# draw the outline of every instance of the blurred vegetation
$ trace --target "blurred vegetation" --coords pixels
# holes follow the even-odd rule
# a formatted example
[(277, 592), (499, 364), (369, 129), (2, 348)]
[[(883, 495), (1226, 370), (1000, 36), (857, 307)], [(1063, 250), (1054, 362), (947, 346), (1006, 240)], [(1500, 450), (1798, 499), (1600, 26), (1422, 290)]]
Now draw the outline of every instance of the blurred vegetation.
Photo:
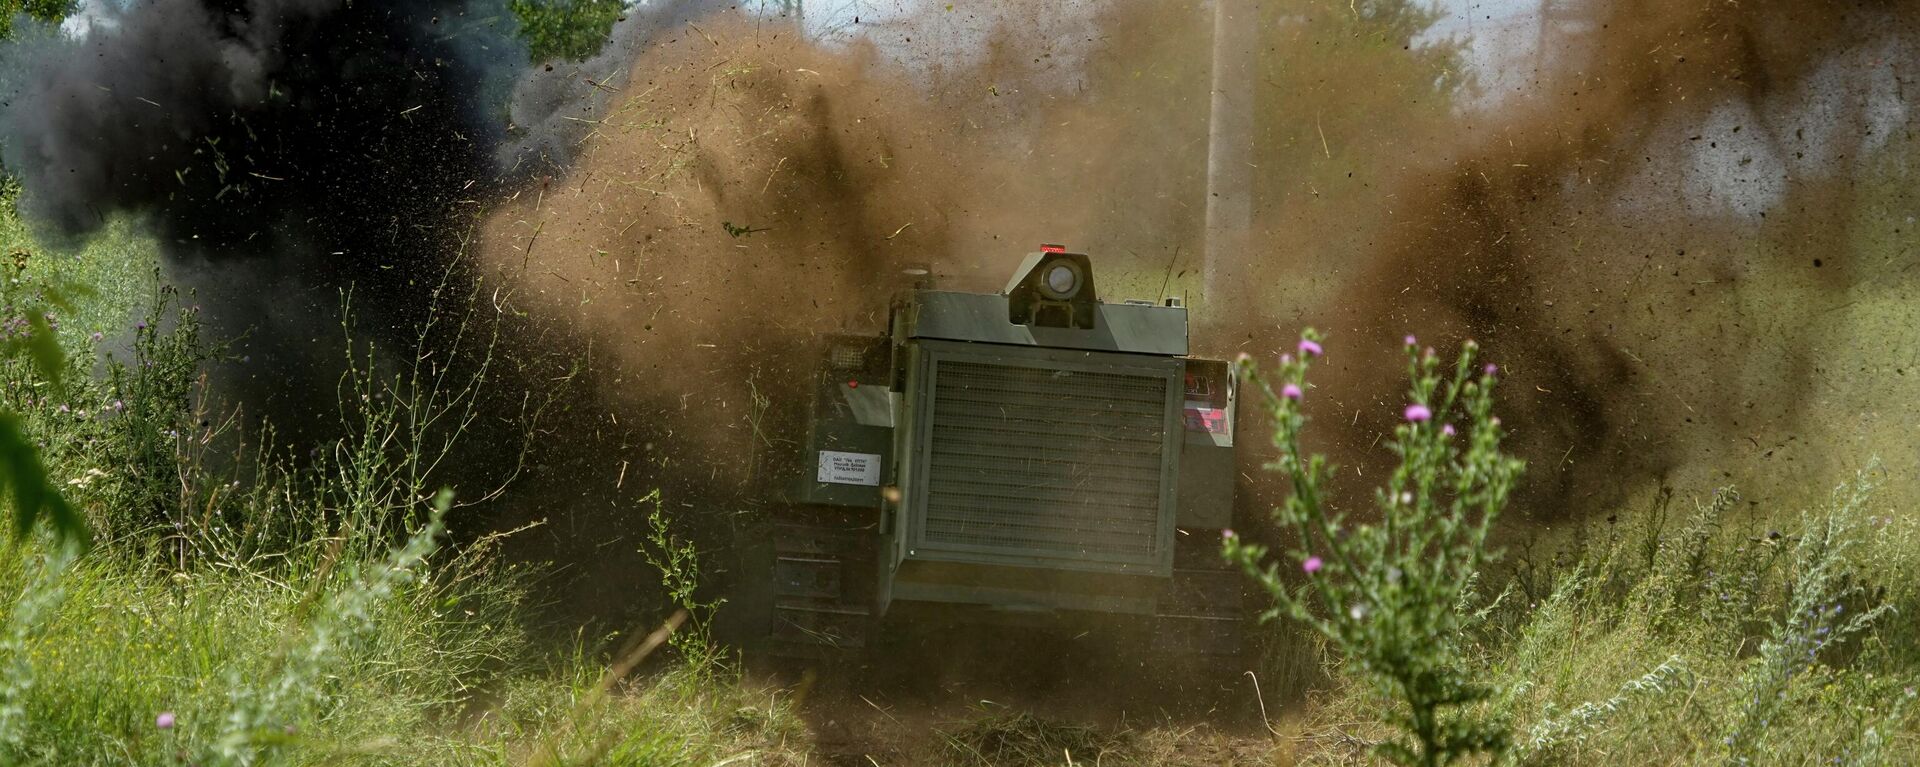
[[(70, 387), (84, 388), (94, 374), (94, 350), (109, 338), (118, 340), (131, 331), (127, 324), (141, 296), (150, 289), (157, 249), (152, 240), (128, 220), (117, 220), (81, 247), (64, 252), (46, 248), (37, 243), (15, 207), (22, 189), (13, 180), (0, 176), (0, 279), (0, 375), (6, 389), (0, 401), (0, 492), (11, 492), (16, 531), (24, 534), (44, 510), (66, 536), (86, 537), (80, 518), (70, 513), (60, 490), (46, 479), (41, 451), (74, 446), (72, 439), (36, 444), (27, 438), (23, 419), (31, 409), (72, 393)], [(68, 355), (67, 349), (86, 349), (86, 355)]]
[(586, 59), (597, 53), (608, 38), (613, 25), (622, 18), (626, 8), (625, 0), (509, 0), (508, 7), (520, 25), (519, 34), (528, 45), (531, 59), (536, 62)]
[(1259, 66), (1260, 98), (1256, 146), (1258, 195), (1263, 200), (1286, 201), (1304, 194), (1310, 199), (1347, 186), (1347, 174), (1372, 167), (1389, 157), (1399, 165), (1405, 139), (1449, 117), (1458, 99), (1470, 95), (1474, 84), (1466, 66), (1466, 40), (1429, 35), (1444, 14), (1438, 5), (1411, 0), (1288, 0), (1260, 6), (1261, 24), (1275, 40), (1264, 46)]
[[(537, 573), (498, 556), (505, 533), (453, 545), (443, 540), (444, 521), (463, 507), (439, 485), (446, 452), (460, 441), (492, 379), (495, 327), (477, 311), (478, 287), (443, 285), (421, 337), (438, 332), (427, 363), (378, 364), (363, 344), (343, 361), (341, 438), (294, 459), (264, 426), (247, 427), (236, 411), (222, 408), (203, 371), (220, 350), (203, 338), (193, 297), (162, 285), (153, 271), (153, 244), (131, 227), (113, 225), (76, 253), (44, 248), (20, 225), (9, 186), (0, 209), (0, 243), (6, 250), (9, 318), (34, 302), (34, 336), (60, 352), (50, 363), (24, 351), (0, 355), (0, 409), (42, 486), (95, 533), (91, 550), (41, 524), (0, 542), (0, 764), (706, 764), (747, 753), (763, 764), (801, 763), (805, 737), (784, 696), (750, 691), (727, 656), (707, 645), (679, 642), (673, 660), (633, 674), (644, 655), (605, 661), (625, 635), (581, 636), (555, 651), (523, 630), (528, 586)], [(700, 574), (690, 552), (672, 558), (671, 577), (690, 584)], [(517, 414), (532, 430), (538, 406)], [(18, 499), (3, 498), (0, 509), (18, 511)]]
[(47, 22), (59, 22), (72, 12), (76, 4), (76, 0), (0, 0), (0, 41), (7, 40), (12, 36), (15, 17), (21, 15), (34, 19)]
[[(1478, 714), (1510, 722), (1513, 744), (1496, 763), (1523, 765), (1706, 764), (1764, 765), (1783, 764), (1896, 765), (1920, 748), (1920, 708), (1914, 705), (1920, 678), (1920, 586), (1920, 523), (1875, 493), (1882, 473), (1877, 467), (1837, 489), (1823, 506), (1799, 514), (1751, 513), (1733, 489), (1718, 490), (1676, 515), (1671, 491), (1659, 494), (1639, 513), (1588, 521), (1554, 551), (1520, 555), (1504, 586), (1519, 598), (1502, 601), (1479, 627), (1462, 637), (1470, 674), (1498, 692), (1478, 706)], [(1306, 764), (1366, 764), (1363, 746), (1385, 738), (1390, 704), (1356, 676), (1344, 676), (1298, 728), (1296, 755)]]

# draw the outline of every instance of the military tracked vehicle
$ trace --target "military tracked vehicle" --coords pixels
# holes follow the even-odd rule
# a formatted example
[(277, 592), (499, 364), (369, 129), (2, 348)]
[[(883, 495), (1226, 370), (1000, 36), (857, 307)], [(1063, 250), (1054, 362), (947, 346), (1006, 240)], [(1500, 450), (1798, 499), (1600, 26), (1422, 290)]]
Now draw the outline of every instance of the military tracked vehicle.
[(1222, 564), (1218, 542), (1234, 511), (1236, 385), (1228, 362), (1188, 356), (1188, 313), (1178, 300), (1103, 302), (1090, 257), (1048, 245), (1025, 259), (1001, 293), (983, 294), (936, 290), (924, 280), (893, 301), (885, 334), (829, 336), (814, 379), (803, 444), (772, 499), (770, 541), (752, 578), (770, 578), (770, 593), (753, 600), (773, 655), (811, 657), (856, 655), (882, 631), (931, 616), (973, 624), (1053, 622), (1076, 630), (1091, 623), (1149, 632), (1152, 647), (1188, 654), (1231, 653), (1240, 646), (1240, 579)]

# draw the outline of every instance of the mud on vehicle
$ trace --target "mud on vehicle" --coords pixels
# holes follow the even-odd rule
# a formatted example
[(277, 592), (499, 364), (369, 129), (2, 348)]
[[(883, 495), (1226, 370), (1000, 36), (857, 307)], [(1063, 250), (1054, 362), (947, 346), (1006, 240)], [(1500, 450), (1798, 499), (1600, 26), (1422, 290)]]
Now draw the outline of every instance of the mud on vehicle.
[(749, 644), (775, 656), (822, 658), (856, 656), (878, 636), (924, 621), (990, 626), (1000, 624), (1120, 627), (1161, 650), (1191, 655), (1235, 652), (1241, 639), (1240, 579), (1222, 563), (1218, 541), (1234, 510), (1235, 383), (1229, 363), (1188, 356), (1188, 313), (1178, 300), (1102, 303), (1089, 257), (1049, 245), (1026, 258), (1002, 293), (984, 294), (935, 290), (924, 280), (892, 301), (886, 334), (826, 336), (806, 415), (784, 456), (766, 465), (786, 467), (769, 487), (767, 523), (740, 547), (748, 583), (730, 609), (746, 617)]

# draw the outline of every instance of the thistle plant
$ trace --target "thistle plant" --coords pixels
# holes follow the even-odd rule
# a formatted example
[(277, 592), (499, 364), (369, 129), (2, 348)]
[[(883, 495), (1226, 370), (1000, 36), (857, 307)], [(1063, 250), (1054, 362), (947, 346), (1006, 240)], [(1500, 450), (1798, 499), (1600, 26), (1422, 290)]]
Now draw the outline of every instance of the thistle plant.
[(725, 600), (721, 598), (704, 599), (698, 596), (701, 577), (702, 553), (695, 543), (680, 536), (671, 529), (660, 491), (656, 489), (640, 501), (651, 506), (647, 519), (647, 530), (640, 552), (647, 562), (659, 573), (661, 585), (671, 603), (688, 617), (692, 629), (671, 635), (671, 644), (691, 660), (707, 655), (711, 646), (709, 631), (713, 614)]
[(1496, 555), (1488, 540), (1491, 525), (1505, 505), (1524, 464), (1502, 452), (1501, 422), (1492, 414), (1497, 368), (1475, 366), (1476, 344), (1467, 341), (1450, 372), (1442, 369), (1437, 354), (1408, 335), (1405, 343), (1411, 387), (1389, 446), (1401, 462), (1374, 495), (1378, 519), (1354, 520), (1328, 502), (1328, 490), (1335, 468), (1321, 455), (1302, 452), (1309, 367), (1323, 352), (1320, 335), (1309, 328), (1298, 343), (1298, 355), (1282, 355), (1277, 373), (1269, 379), (1245, 356), (1237, 364), (1238, 374), (1275, 421), (1278, 457), (1266, 467), (1287, 477), (1293, 492), (1272, 515), (1297, 547), (1273, 556), (1268, 547), (1226, 532), (1223, 553), (1267, 589), (1275, 604), (1261, 619), (1289, 616), (1315, 630), (1378, 695), (1392, 702), (1386, 721), (1400, 733), (1376, 746), (1379, 755), (1394, 764), (1438, 767), (1475, 753), (1503, 751), (1508, 737), (1503, 723), (1472, 714), (1471, 706), (1490, 697), (1492, 690), (1471, 681), (1459, 640), (1478, 618), (1469, 608), (1479, 571)]

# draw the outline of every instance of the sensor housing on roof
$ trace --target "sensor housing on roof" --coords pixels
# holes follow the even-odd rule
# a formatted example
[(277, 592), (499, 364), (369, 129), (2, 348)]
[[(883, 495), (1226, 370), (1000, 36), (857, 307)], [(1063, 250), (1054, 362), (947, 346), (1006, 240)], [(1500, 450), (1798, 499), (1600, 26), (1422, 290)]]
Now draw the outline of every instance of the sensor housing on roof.
[(1040, 252), (1030, 254), (1006, 289), (1010, 323), (1046, 327), (1092, 329), (1096, 328), (1098, 298), (1094, 283), (1089, 259), (1085, 254), (1066, 253), (1063, 246), (1045, 244)]

